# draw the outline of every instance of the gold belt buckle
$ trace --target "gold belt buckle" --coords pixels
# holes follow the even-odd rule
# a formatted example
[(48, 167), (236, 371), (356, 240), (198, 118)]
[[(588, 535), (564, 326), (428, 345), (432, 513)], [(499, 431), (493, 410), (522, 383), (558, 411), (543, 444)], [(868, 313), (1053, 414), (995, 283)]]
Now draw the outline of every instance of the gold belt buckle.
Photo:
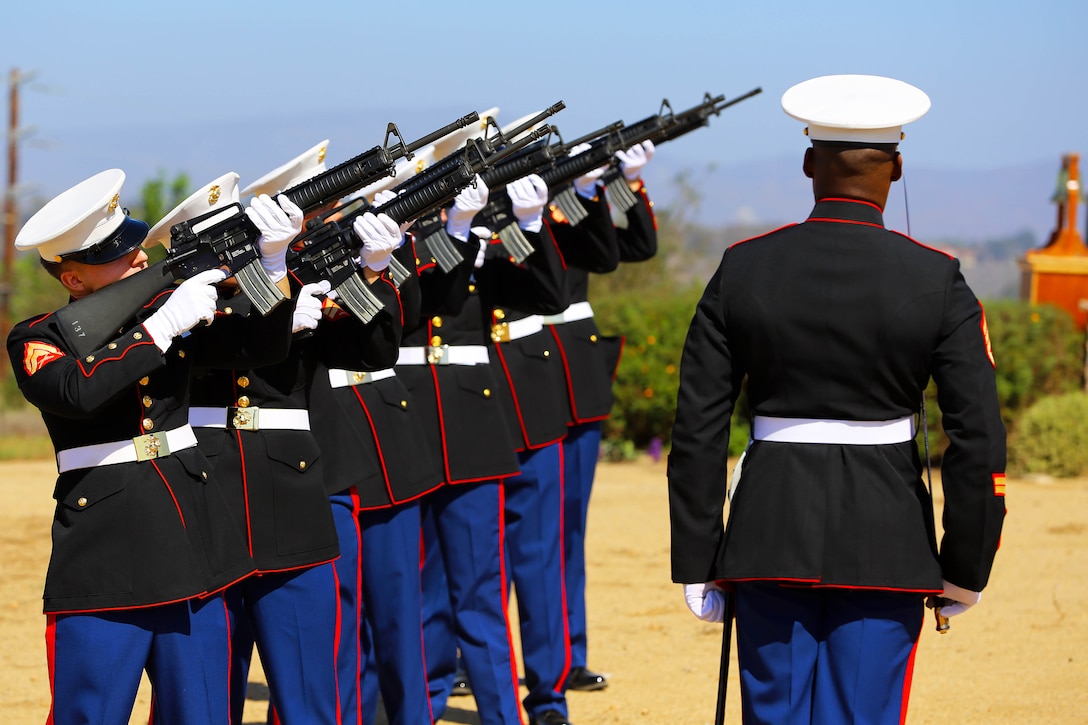
[(449, 345), (444, 344), (437, 346), (428, 346), (427, 351), (427, 362), (432, 365), (449, 365), (448, 351)]
[(492, 325), (490, 336), (493, 342), (497, 343), (510, 341), (510, 334), (508, 322), (503, 322)]
[(171, 453), (167, 439), (164, 433), (156, 432), (134, 437), (132, 441), (135, 447), (137, 461), (144, 461), (167, 456)]
[(373, 378), (372, 374), (369, 372), (353, 371), (351, 374), (351, 384), (356, 385), (368, 383), (372, 382)]
[(258, 415), (259, 417), (259, 407), (227, 407), (227, 421), (226, 428), (234, 430), (244, 430), (255, 431), (259, 430)]

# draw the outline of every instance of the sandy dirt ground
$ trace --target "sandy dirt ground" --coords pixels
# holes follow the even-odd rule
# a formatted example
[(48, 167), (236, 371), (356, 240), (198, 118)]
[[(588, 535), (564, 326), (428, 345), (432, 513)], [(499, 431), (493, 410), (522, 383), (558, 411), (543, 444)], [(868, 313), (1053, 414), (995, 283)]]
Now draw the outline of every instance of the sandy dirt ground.
[[(952, 632), (939, 636), (928, 619), (918, 653), (908, 723), (1088, 723), (1088, 480), (1009, 479), (1007, 491), (1009, 513), (992, 580), (979, 607), (952, 621)], [(569, 692), (570, 718), (577, 724), (648, 723), (663, 725), (710, 725), (713, 721), (722, 627), (699, 622), (685, 608), (680, 587), (670, 582), (668, 517), (664, 462), (645, 461), (601, 465), (591, 506), (587, 540), (590, 667), (609, 674), (610, 687), (599, 692)], [(0, 463), (0, 561), (4, 562), (0, 606), (0, 705), (6, 725), (43, 724), (50, 704), (40, 597), (48, 557), (53, 461)], [(262, 723), (268, 694), (258, 663), (253, 672), (245, 722)], [(455, 697), (441, 722), (478, 723), (471, 697)], [(727, 722), (740, 723), (735, 661), (730, 672)], [(145, 682), (130, 722), (145, 723), (149, 696)]]

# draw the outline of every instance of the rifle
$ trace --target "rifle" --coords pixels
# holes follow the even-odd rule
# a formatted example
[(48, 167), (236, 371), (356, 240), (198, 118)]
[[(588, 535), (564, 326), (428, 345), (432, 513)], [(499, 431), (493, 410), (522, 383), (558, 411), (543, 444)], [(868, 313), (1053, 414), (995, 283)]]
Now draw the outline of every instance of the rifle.
[[(558, 160), (567, 157), (572, 147), (618, 131), (623, 125), (621, 120), (568, 142), (549, 144), (547, 139), (534, 143), (483, 173), (481, 177), (489, 190), (488, 204), (476, 215), (481, 224), (491, 230), (499, 240), (503, 254), (519, 265), (534, 250), (517, 225), (509, 196), (501, 191), (510, 183), (531, 174), (543, 174), (545, 170), (552, 168)], [(551, 132), (559, 135), (558, 129), (552, 125)]]
[[(406, 190), (382, 205), (372, 206), (364, 199), (325, 215), (294, 242), (288, 251), (288, 267), (303, 284), (327, 279), (346, 307), (362, 321), (367, 322), (381, 309), (381, 304), (356, 273), (362, 270), (357, 257), (361, 244), (353, 230), (354, 219), (366, 211), (386, 214), (399, 224), (440, 209), (448, 203), (464, 188), (473, 183), (477, 174), (543, 135), (548, 129), (535, 131), (495, 152), (489, 154), (484, 141), (476, 138), (468, 143), (464, 153), (457, 156), (458, 164), (448, 166), (443, 174), (427, 174), (427, 185), (405, 182)], [(450, 242), (448, 253), (463, 259)]]
[[(678, 114), (674, 114), (668, 100), (664, 98), (658, 116), (662, 118), (664, 109), (668, 109), (668, 122), (661, 124), (648, 124), (643, 130), (649, 132), (636, 143), (649, 140), (656, 146), (675, 139), (708, 125), (710, 116), (717, 116), (728, 107), (761, 93), (761, 88), (757, 87), (736, 98), (726, 101), (724, 95), (713, 97), (706, 93), (703, 102)], [(639, 202), (628, 186), (617, 163), (612, 162), (611, 166), (602, 177), (602, 182), (608, 191), (610, 203), (621, 213), (625, 213)], [(632, 130), (632, 136), (643, 135)]]
[[(261, 315), (267, 314), (286, 297), (267, 277), (260, 265), (257, 244), (260, 233), (238, 202), (171, 226), (171, 239), (166, 258), (139, 273), (113, 283), (58, 310), (55, 314), (62, 337), (75, 354), (83, 358), (117, 335), (119, 330), (143, 304), (163, 290), (201, 271), (225, 266)], [(311, 212), (392, 173), (399, 157), (411, 158), (415, 151), (479, 119), (478, 114), (473, 112), (407, 145), (394, 123), (389, 123), (383, 143), (283, 192), (305, 212)], [(388, 144), (392, 135), (398, 139), (394, 145)]]

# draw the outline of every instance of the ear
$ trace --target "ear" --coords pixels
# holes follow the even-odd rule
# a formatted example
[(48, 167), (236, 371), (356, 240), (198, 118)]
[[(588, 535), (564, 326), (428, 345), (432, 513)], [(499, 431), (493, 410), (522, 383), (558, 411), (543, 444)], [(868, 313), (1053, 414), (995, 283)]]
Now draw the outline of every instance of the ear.
[(65, 288), (74, 295), (85, 293), (87, 290), (86, 285), (78, 269), (70, 267), (60, 273), (58, 278)]
[(813, 178), (813, 167), (814, 163), (813, 158), (813, 150), (810, 146), (805, 152), (803, 163), (803, 169), (804, 175), (808, 178)]
[(891, 176), (891, 181), (895, 182), (901, 179), (902, 173), (902, 158), (900, 153), (896, 151), (893, 161), (893, 166)]

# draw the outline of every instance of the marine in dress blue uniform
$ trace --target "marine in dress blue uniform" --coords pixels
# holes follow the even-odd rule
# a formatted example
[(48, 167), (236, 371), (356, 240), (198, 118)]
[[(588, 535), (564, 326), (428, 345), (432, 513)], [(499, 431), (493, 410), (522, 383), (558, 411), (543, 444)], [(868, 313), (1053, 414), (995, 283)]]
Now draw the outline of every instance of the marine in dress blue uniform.
[[(228, 723), (229, 618), (221, 591), (255, 570), (222, 491), (187, 422), (191, 366), (271, 363), (283, 357), (289, 345), (291, 304), (281, 304), (266, 317), (221, 316), (213, 326), (192, 329), (215, 316), (215, 283), (225, 276), (213, 269), (167, 289), (138, 309), (107, 344), (82, 358), (75, 358), (52, 314), (40, 315), (16, 325), (6, 342), (20, 390), (41, 412), (57, 453), (58, 473), (52, 551), (44, 594), (52, 704), (49, 721), (127, 723), (143, 669), (155, 686), (157, 715), (163, 723)], [(129, 218), (119, 203), (125, 173), (112, 169), (93, 176), (55, 198), (28, 221), (15, 242), (20, 249), (37, 248), (45, 266), (78, 299), (146, 268), (147, 256), (139, 246), (148, 232), (147, 224)]]
[[(317, 331), (323, 350), (312, 390), (316, 429), (336, 488), (348, 487), (356, 509), (357, 544), (342, 568), (342, 607), (359, 629), (354, 641), (342, 643), (347, 664), (342, 673), (353, 669), (357, 693), (343, 708), (343, 720), (368, 725), (377, 721), (379, 700), (390, 725), (432, 724), (423, 646), (420, 564), (421, 498), (442, 484), (441, 471), (423, 442), (424, 430), (416, 405), (392, 366), (398, 351), (394, 351), (383, 368), (373, 370), (364, 356), (344, 356), (344, 345), (358, 335), (357, 324), (342, 318), (347, 312), (330, 308)], [(402, 326), (417, 325), (421, 302), (414, 246), (401, 230), (388, 229), (386, 254), (369, 255), (366, 264), (382, 275), (383, 290), (396, 293)], [(386, 188), (413, 175), (433, 161), (432, 148), (421, 150), (391, 178), (362, 191), (378, 205), (393, 195)], [(360, 227), (367, 237), (373, 227)], [(353, 567), (352, 581), (344, 581)]]
[[(657, 238), (652, 206), (641, 179), (641, 170), (654, 153), (650, 141), (619, 153), (618, 176), (607, 186), (611, 193), (617, 183), (631, 202), (619, 216), (623, 224), (613, 225), (612, 217), (591, 215), (572, 226), (557, 208), (551, 208), (551, 225), (566, 261), (571, 304), (560, 313), (543, 318), (555, 340), (563, 362), (572, 421), (563, 444), (564, 466), (564, 560), (565, 592), (572, 665), (566, 687), (587, 692), (607, 687), (606, 676), (588, 668), (586, 611), (585, 606), (585, 536), (589, 502), (600, 449), (602, 423), (613, 406), (612, 385), (624, 342), (621, 336), (603, 335), (596, 325), (589, 299), (589, 275), (613, 272), (620, 262), (646, 261), (657, 253)], [(602, 206), (607, 195), (599, 181), (607, 173), (603, 167), (576, 181), (575, 189), (579, 199), (593, 199)]]
[[(312, 686), (327, 694), (318, 706), (309, 695), (304, 700), (334, 722), (359, 720), (359, 601), (360, 559), (359, 494), (343, 471), (351, 469), (353, 477), (366, 470), (368, 461), (356, 455), (361, 441), (345, 441), (343, 433), (336, 439), (322, 441), (336, 421), (320, 396), (329, 379), (329, 368), (368, 371), (390, 367), (396, 359), (400, 339), (402, 314), (396, 289), (379, 271), (367, 266), (368, 253), (362, 253), (360, 272), (380, 307), (366, 324), (322, 296), (329, 291), (327, 282), (301, 287), (319, 299), (310, 322), (300, 327), (293, 349), (299, 357), (286, 378), (277, 379), (278, 387), (290, 389), (305, 402), (322, 475), (314, 480), (340, 554), (322, 579), (317, 590), (311, 590), (304, 601), (315, 608), (302, 619), (323, 620), (319, 631), (332, 637), (304, 651), (305, 658), (321, 657), (320, 663), (312, 662), (308, 674), (318, 681)], [(323, 171), (328, 141), (324, 141), (250, 184), (243, 193), (264, 194), (291, 187)], [(270, 704), (270, 720), (314, 722), (312, 715), (292, 718), (275, 695)], [(374, 242), (363, 238), (364, 249)], [(339, 446), (346, 443), (346, 456)], [(289, 453), (278, 450), (276, 456)]]
[[(781, 99), (786, 113), (805, 122), (812, 147), (805, 153), (804, 172), (813, 179), (815, 206), (805, 221), (729, 247), (696, 309), (682, 355), (677, 413), (668, 468), (674, 581), (683, 583), (689, 607), (702, 619), (722, 620), (720, 581), (734, 586), (742, 705), (745, 722), (900, 722), (906, 711), (910, 671), (928, 594), (955, 600), (944, 613), (958, 613), (977, 602), (989, 576), (1004, 518), (1005, 433), (998, 409), (994, 371), (982, 307), (963, 279), (957, 260), (884, 227), (882, 212), (891, 183), (901, 178), (900, 127), (926, 113), (930, 100), (919, 89), (891, 78), (829, 75), (794, 86)], [(935, 539), (932, 502), (914, 439), (914, 422), (929, 379), (934, 380), (949, 445), (942, 460), (944, 536), (939, 547)], [(754, 419), (752, 436), (723, 527), (730, 415), (744, 378)]]
[[(268, 681), (271, 703), (284, 722), (336, 723), (335, 641), (337, 592), (331, 563), (338, 555), (337, 539), (324, 486), (318, 446), (310, 430), (307, 390), (314, 363), (304, 340), (295, 337), (284, 360), (269, 366), (237, 368), (201, 367), (194, 371), (189, 422), (225, 493), (258, 573), (231, 587), (225, 594), (232, 620), (231, 722), (241, 724), (251, 655), (256, 642)], [(238, 201), (237, 174), (230, 172), (197, 190), (154, 225), (144, 245), (169, 244), (172, 225), (216, 211)], [(301, 229), (303, 212), (281, 196), (282, 210), (268, 197), (253, 199), (285, 246)], [(295, 289), (295, 333), (307, 328), (303, 323), (316, 318), (305, 311), (318, 305), (309, 289)], [(250, 307), (249, 300), (230, 287), (220, 291), (219, 306), (237, 313)], [(319, 145), (305, 154), (305, 159), (323, 159), (325, 145)], [(290, 179), (285, 189), (304, 179)], [(285, 279), (285, 266), (275, 276)]]
[[(508, 566), (516, 590), (527, 695), (522, 702), (533, 724), (557, 724), (569, 722), (565, 688), (570, 660), (563, 581), (563, 438), (571, 421), (563, 365), (554, 340), (544, 327), (542, 315), (559, 312), (567, 306), (566, 268), (549, 226), (540, 247), (529, 256), (541, 256), (532, 268), (542, 279), (537, 285), (547, 292), (534, 300), (526, 289), (517, 297), (498, 298), (485, 321), (498, 371), (498, 390), (518, 455), (519, 473), (505, 480), (504, 534)], [(477, 278), (485, 290), (491, 278), (524, 273), (505, 250), (495, 228)], [(603, 201), (583, 201), (587, 211), (608, 223), (608, 211)], [(488, 193), (507, 193), (515, 201), (521, 191), (516, 181), (513, 186)]]
[[(520, 470), (499, 394), (499, 372), (491, 362), (488, 347), (492, 309), (501, 301), (553, 300), (552, 304), (561, 307), (562, 281), (554, 276), (559, 259), (556, 252), (530, 255), (525, 267), (516, 267), (504, 259), (487, 260), (480, 239), (470, 233), (471, 220), (487, 201), (487, 190), (478, 178), (475, 187), (464, 190), (448, 211), (447, 230), (461, 248), (465, 262), (447, 275), (438, 270), (420, 271), (424, 285), (425, 324), (408, 336), (397, 365), (415, 399), (433, 405), (427, 436), (444, 464), (445, 486), (424, 499), (424, 547), (425, 639), (434, 713), (441, 717), (456, 665), (456, 649), (460, 649), (482, 720), (499, 723), (521, 722), (516, 670), (506, 618), (507, 586), (503, 548), (505, 487), (498, 482)], [(516, 222), (535, 249), (552, 240), (542, 240), (541, 213), (545, 199), (542, 181), (522, 180), (526, 204), (515, 206)]]

